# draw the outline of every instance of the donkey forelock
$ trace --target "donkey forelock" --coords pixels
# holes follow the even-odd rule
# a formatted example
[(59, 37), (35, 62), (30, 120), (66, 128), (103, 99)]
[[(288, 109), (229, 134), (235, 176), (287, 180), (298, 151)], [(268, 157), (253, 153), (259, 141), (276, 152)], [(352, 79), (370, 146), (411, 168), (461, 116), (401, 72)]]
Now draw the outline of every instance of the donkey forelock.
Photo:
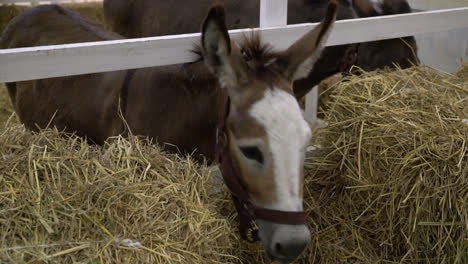
[[(231, 41), (230, 46), (231, 47), (242, 54), (243, 61), (250, 72), (258, 78), (264, 79), (266, 81), (271, 80), (271, 71), (273, 70), (270, 66), (272, 62), (276, 61), (281, 53), (273, 49), (273, 47), (268, 43), (263, 42), (260, 35), (256, 32), (251, 32), (253, 33), (243, 35), (240, 41)], [(195, 44), (191, 52), (195, 55), (194, 62), (198, 62), (204, 60), (203, 48), (199, 44)]]

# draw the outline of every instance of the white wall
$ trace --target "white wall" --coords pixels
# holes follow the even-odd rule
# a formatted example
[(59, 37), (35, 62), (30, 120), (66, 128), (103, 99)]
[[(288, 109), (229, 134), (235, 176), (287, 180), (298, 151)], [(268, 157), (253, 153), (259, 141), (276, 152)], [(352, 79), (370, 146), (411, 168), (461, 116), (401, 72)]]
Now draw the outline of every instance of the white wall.
[(468, 6), (468, 1), (464, 0), (407, 0), (411, 7), (415, 9), (430, 10), (440, 9), (453, 8), (464, 7)]
[(468, 61), (468, 29), (462, 29), (460, 30), (453, 30), (444, 32), (430, 33), (415, 36), (418, 46), (418, 53), (419, 57), (423, 63), (444, 71), (451, 73), (456, 72), (459, 67), (460, 67), (461, 61)]
[[(421, 34), (415, 36), (419, 49), (418, 54), (422, 62), (423, 63), (450, 73), (454, 72), (459, 68), (461, 60), (468, 61), (468, 28), (463, 29), (442, 32)], [(468, 6), (468, 0), (408, 0), (412, 8), (420, 10), (430, 10), (463, 7)]]

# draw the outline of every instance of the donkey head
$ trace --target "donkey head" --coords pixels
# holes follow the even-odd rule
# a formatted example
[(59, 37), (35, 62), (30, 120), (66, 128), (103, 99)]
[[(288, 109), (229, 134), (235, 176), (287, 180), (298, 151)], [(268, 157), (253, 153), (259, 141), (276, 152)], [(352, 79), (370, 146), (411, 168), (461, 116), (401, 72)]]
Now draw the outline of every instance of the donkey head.
[[(306, 148), (311, 138), (311, 130), (303, 117), (299, 106), (293, 94), (292, 83), (296, 80), (307, 76), (318, 58), (335, 20), (337, 5), (335, 1), (331, 1), (324, 22), (306, 34), (286, 50), (281, 52), (271, 52), (267, 46), (260, 44), (259, 38), (249, 39), (239, 47), (230, 40), (226, 27), (223, 7), (217, 5), (211, 9), (203, 25), (202, 32), (202, 48), (204, 60), (211, 71), (216, 75), (222, 88), (227, 89), (230, 100), (229, 112), (226, 121), (227, 147), (229, 151), (233, 169), (240, 179), (248, 195), (248, 201), (253, 207), (278, 212), (303, 212), (303, 187), (304, 183), (303, 166)], [(263, 219), (257, 215), (257, 224), (259, 228), (259, 237), (271, 258), (285, 262), (293, 261), (306, 247), (310, 240), (310, 232), (305, 224), (285, 224)]]
[[(417, 55), (417, 46), (414, 37), (404, 37), (406, 38), (392, 39), (362, 43), (361, 43), (358, 51), (359, 55), (356, 65), (367, 71), (371, 71), (380, 68), (391, 67), (395, 64), (399, 65), (402, 68), (407, 68), (419, 63), (419, 59)], [(411, 8), (406, 0), (353, 0), (354, 6), (356, 11), (360, 17), (368, 17), (384, 15), (389, 15), (411, 13)]]

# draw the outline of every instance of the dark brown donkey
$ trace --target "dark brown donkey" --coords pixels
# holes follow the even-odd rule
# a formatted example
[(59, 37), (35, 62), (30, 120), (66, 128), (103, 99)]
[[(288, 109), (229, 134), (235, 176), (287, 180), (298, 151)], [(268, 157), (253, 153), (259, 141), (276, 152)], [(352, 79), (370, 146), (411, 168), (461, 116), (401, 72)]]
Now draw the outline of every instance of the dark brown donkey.
[[(193, 22), (202, 19), (212, 0), (198, 0), (194, 1), (180, 0), (104, 0), (104, 11), (107, 22), (113, 30), (127, 37), (144, 37), (198, 32), (200, 28)], [(392, 68), (394, 63), (399, 64), (403, 69), (419, 62), (416, 53), (416, 43), (413, 38), (404, 38), (408, 43), (403, 42), (399, 39), (349, 45), (327, 47), (307, 78), (299, 80), (294, 83), (295, 96), (299, 98), (309, 92), (311, 88), (322, 80), (336, 73), (347, 71), (351, 65), (356, 65), (368, 71), (374, 70), (388, 66)], [(359, 17), (355, 11), (357, 10), (360, 16), (395, 14), (410, 12), (405, 8), (399, 8), (404, 5), (409, 6), (405, 0), (393, 0), (383, 1), (361, 0), (352, 5), (353, 0), (339, 0), (337, 19), (350, 19)], [(223, 0), (230, 17), (227, 22), (228, 29), (259, 27), (259, 0)], [(327, 0), (288, 0), (288, 24), (319, 22), (323, 17), (327, 4)], [(377, 6), (378, 13), (370, 13), (362, 8), (366, 6)], [(359, 45), (359, 52), (356, 51)], [(384, 8), (380, 8), (383, 4)]]
[[(211, 4), (214, 0), (199, 0), (193, 1), (181, 0), (104, 0), (104, 12), (106, 19), (112, 30), (130, 38), (156, 36), (175, 34), (199, 32), (198, 24), (192, 22), (201, 20)], [(294, 83), (294, 94), (299, 98), (303, 96), (322, 80), (334, 74), (347, 69), (355, 62), (356, 58), (357, 45), (341, 45), (326, 48), (310, 73), (307, 78)], [(231, 29), (258, 27), (259, 23), (260, 0), (223, 0), (228, 14), (227, 27)], [(324, 0), (288, 0), (288, 23), (293, 24), (317, 22), (323, 19), (328, 1)], [(338, 0), (339, 4), (337, 19), (349, 19), (358, 17), (348, 0)]]
[[(319, 56), (336, 17), (337, 2), (331, 1), (323, 22), (305, 35), (285, 51), (273, 51), (257, 38), (247, 39), (239, 46), (231, 44), (224, 20), (224, 8), (217, 6), (212, 8), (202, 26), (201, 59), (189, 64), (66, 77), (10, 83), (8, 87), (15, 109), (21, 120), (29, 128), (53, 126), (84, 135), (98, 143), (123, 131), (123, 125), (117, 114), (119, 104), (132, 132), (175, 145), (185, 153), (197, 152), (211, 159), (219, 153), (224, 178), (239, 202), (249, 204), (259, 227), (258, 234), (270, 258), (284, 262), (291, 262), (306, 248), (310, 240), (310, 233), (305, 222), (305, 214), (303, 210), (303, 165), (306, 147), (311, 137), (311, 132), (293, 95), (292, 86), (293, 81), (307, 76)], [(47, 5), (31, 9), (11, 21), (0, 42), (2, 48), (13, 48), (74, 42), (115, 39), (120, 37), (104, 30), (71, 11), (55, 5)], [(240, 49), (250, 55), (247, 61)]]
[[(415, 64), (419, 64), (419, 59), (417, 55), (417, 47), (415, 38), (412, 36), (403, 38), (391, 39), (362, 43), (361, 43), (358, 50), (359, 55), (356, 65), (362, 68), (363, 70), (368, 71), (389, 66), (389, 62), (397, 64), (402, 68), (408, 68)], [(411, 9), (406, 0), (353, 0), (356, 11), (361, 17), (365, 17), (411, 13)]]

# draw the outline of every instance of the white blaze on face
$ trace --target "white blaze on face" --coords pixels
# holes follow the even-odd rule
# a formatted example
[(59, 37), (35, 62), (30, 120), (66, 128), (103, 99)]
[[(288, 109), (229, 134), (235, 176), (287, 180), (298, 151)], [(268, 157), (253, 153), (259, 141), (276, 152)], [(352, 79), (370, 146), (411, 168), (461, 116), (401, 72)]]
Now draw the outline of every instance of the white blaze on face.
[(258, 122), (264, 126), (267, 136), (270, 151), (272, 155), (273, 177), (275, 181), (276, 188), (275, 193), (278, 200), (273, 202), (265, 207), (270, 209), (286, 211), (302, 211), (302, 198), (299, 193), (301, 181), (301, 171), (304, 158), (305, 148), (308, 144), (311, 137), (311, 132), (310, 128), (304, 119), (302, 113), (295, 97), (280, 89), (274, 88), (266, 90), (263, 98), (252, 105), (249, 114)]

